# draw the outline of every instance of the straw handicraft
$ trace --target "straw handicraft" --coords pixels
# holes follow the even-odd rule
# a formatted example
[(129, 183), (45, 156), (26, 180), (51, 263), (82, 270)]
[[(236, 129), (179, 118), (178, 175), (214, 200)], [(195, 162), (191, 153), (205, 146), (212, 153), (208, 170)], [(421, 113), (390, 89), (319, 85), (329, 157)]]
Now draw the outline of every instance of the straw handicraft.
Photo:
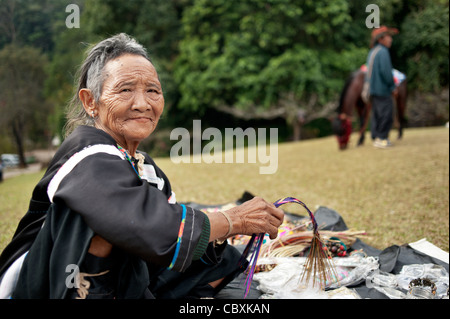
[[(291, 197), (287, 197), (276, 201), (274, 205), (278, 207), (285, 204), (291, 203), (295, 203), (304, 207), (307, 211), (311, 220), (312, 232), (300, 237), (302, 239), (308, 238), (310, 248), (303, 272), (301, 275), (301, 280), (308, 284), (311, 279), (313, 279), (313, 288), (317, 283), (324, 290), (327, 282), (335, 282), (337, 278), (336, 272), (332, 263), (332, 259), (331, 254), (326, 245), (323, 241), (319, 232), (316, 220), (313, 214), (305, 204), (296, 198)], [(245, 280), (245, 289), (244, 298), (246, 298), (249, 292), (251, 283), (255, 272), (258, 257), (261, 251), (261, 247), (263, 243), (265, 234), (253, 234), (244, 251), (239, 262), (239, 266), (243, 267), (247, 266), (247, 276)], [(293, 246), (288, 248), (284, 248), (286, 253), (290, 249), (289, 255), (294, 255), (307, 246)], [(286, 236), (285, 241), (289, 241), (289, 236)], [(269, 253), (265, 250), (264, 254)], [(248, 267), (246, 262), (248, 259)], [(297, 241), (299, 238), (297, 234)]]
[[(260, 252), (260, 257), (286, 257), (303, 256), (308, 249), (314, 236), (314, 232), (309, 230), (301, 229), (307, 225), (301, 225), (285, 234), (281, 234), (277, 239), (263, 245)], [(320, 230), (320, 233), (323, 243), (326, 243), (328, 249), (332, 256), (343, 257), (347, 255), (348, 246), (349, 248), (355, 243), (358, 236), (362, 235), (366, 235), (366, 231), (352, 231), (354, 230), (336, 231)]]

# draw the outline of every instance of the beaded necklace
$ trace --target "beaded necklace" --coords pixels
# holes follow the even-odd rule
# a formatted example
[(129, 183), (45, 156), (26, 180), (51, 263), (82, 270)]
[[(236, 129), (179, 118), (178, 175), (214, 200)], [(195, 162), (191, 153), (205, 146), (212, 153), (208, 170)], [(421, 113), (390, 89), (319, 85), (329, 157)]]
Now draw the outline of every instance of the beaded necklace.
[(131, 165), (133, 169), (139, 177), (140, 178), (141, 178), (140, 173), (139, 175), (137, 164), (137, 160), (129, 155), (127, 151), (122, 147), (119, 145), (117, 145), (118, 149), (122, 152), (127, 160)]

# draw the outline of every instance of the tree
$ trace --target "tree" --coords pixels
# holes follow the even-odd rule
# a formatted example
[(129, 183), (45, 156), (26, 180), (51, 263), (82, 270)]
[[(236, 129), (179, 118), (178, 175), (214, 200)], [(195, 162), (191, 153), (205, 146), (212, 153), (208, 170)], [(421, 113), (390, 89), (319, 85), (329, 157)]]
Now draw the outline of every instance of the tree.
[(45, 69), (47, 62), (47, 57), (37, 49), (32, 47), (23, 47), (12, 44), (4, 47), (0, 52), (0, 111), (2, 115), (0, 119), (0, 125), (4, 127), (8, 127), (14, 139), (20, 159), (20, 165), (25, 168), (26, 164), (24, 155), (27, 132), (33, 130), (37, 136), (45, 135), (46, 123), (46, 116), (49, 112), (49, 106), (45, 101), (43, 95), (43, 87), (46, 76)]
[[(63, 129), (66, 120), (65, 115), (65, 108), (73, 93), (75, 88), (75, 75), (77, 67), (81, 64), (87, 46), (86, 42), (89, 42), (89, 34), (82, 22), (80, 28), (68, 28), (66, 25), (66, 19), (68, 15), (64, 8), (57, 12), (60, 19), (56, 19), (52, 26), (53, 33), (52, 35), (53, 49), (49, 54), (49, 63), (47, 69), (48, 76), (45, 85), (45, 99), (54, 106), (53, 112), (49, 116), (48, 124), (53, 136), (58, 136), (63, 139)], [(81, 13), (83, 11), (83, 1), (78, 1), (77, 5), (79, 5)], [(76, 0), (71, 2), (75, 4)]]
[(298, 132), (299, 125), (330, 113), (336, 106), (333, 102), (350, 71), (364, 63), (367, 50), (345, 42), (350, 20), (348, 1), (343, 0), (329, 1), (322, 0), (317, 1), (272, 0), (266, 1), (248, 0), (239, 2), (223, 0), (198, 0), (185, 10), (182, 22), (183, 38), (180, 44), (180, 52), (174, 73), (181, 95), (179, 107), (193, 110), (203, 113), (209, 106), (242, 118), (263, 118), (270, 119), (281, 117)]
[(37, 1), (21, 0), (0, 0), (0, 48), (7, 44), (14, 43), (22, 45), (26, 45), (36, 47), (40, 49), (45, 53), (52, 51), (53, 47), (52, 35), (54, 22), (61, 18), (61, 16), (66, 14), (64, 9), (67, 4), (59, 0), (41, 0)]
[(87, 33), (93, 40), (97, 41), (117, 33), (124, 32), (137, 39), (148, 51), (150, 57), (158, 72), (162, 82), (166, 103), (166, 108), (170, 108), (176, 101), (178, 97), (178, 91), (173, 78), (173, 67), (174, 61), (178, 54), (178, 45), (181, 35), (180, 31), (181, 23), (180, 18), (185, 7), (189, 4), (190, 0), (135, 0), (131, 1), (113, 0), (86, 0), (83, 15), (82, 23)]
[(449, 1), (422, 1), (420, 6), (406, 17), (402, 25), (402, 36), (400, 37), (399, 54), (408, 57), (407, 62), (408, 75), (414, 87), (423, 92), (439, 92), (442, 87), (448, 86), (449, 80), (449, 5)]

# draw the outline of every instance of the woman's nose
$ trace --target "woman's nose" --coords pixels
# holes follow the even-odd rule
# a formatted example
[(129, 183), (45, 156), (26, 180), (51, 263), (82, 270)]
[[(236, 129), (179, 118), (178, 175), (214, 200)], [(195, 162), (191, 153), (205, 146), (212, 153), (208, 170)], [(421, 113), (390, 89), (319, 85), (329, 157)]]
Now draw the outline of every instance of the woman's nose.
[(151, 105), (145, 95), (145, 92), (137, 91), (136, 90), (134, 97), (132, 107), (132, 109), (137, 110), (143, 112), (147, 110), (151, 109)]

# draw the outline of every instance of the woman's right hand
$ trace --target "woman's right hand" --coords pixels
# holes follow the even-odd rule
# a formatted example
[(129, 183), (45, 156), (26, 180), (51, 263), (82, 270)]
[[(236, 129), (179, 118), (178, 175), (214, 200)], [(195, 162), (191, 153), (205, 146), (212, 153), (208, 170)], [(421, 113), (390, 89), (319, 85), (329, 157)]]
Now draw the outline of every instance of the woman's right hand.
[(254, 198), (240, 205), (225, 211), (231, 219), (233, 227), (230, 236), (239, 234), (244, 235), (249, 235), (263, 233), (268, 233), (271, 239), (275, 239), (278, 234), (278, 229), (284, 219), (284, 213), (280, 208), (276, 208), (273, 204), (266, 201), (262, 198), (258, 197), (254, 197)]

